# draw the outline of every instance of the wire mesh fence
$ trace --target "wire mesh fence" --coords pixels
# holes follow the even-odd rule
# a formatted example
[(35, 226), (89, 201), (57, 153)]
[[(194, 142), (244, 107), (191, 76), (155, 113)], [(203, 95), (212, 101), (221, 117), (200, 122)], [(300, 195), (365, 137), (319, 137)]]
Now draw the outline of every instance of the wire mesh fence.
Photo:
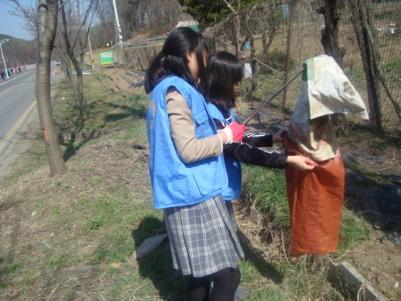
[[(369, 88), (370, 83), (366, 69), (371, 66), (364, 64), (363, 59), (366, 51), (365, 46), (358, 43), (358, 38), (356, 25), (359, 12), (352, 13), (351, 5), (359, 5), (362, 1), (372, 21), (368, 30), (373, 37), (370, 41), (378, 53), (376, 74), (379, 78), (379, 84), (373, 88), (377, 91), (382, 128), (388, 131), (401, 130), (401, 25), (399, 21), (401, 17), (401, 1), (375, 1), (349, 0), (347, 1), (339, 1), (338, 13), (339, 17), (338, 28), (338, 42), (344, 70), (369, 107)], [(306, 59), (325, 53), (321, 41), (321, 33), (325, 26), (324, 16), (316, 11), (325, 4), (323, 0), (316, 1), (288, 1), (276, 7), (283, 11), (283, 21), (278, 24), (271, 44), (267, 53), (262, 53), (262, 33), (255, 31), (255, 45), (260, 72), (257, 77), (258, 87), (253, 96), (257, 99), (263, 99), (270, 94), (288, 78), (297, 73)], [(226, 30), (232, 26), (229, 20), (225, 20), (223, 25), (212, 34), (218, 49), (233, 51), (233, 47), (228, 42), (230, 33)], [(299, 88), (299, 81), (288, 87), (286, 93), (275, 99), (274, 103), (278, 105), (284, 104), (291, 109), (295, 103)], [(244, 51), (245, 62), (249, 61), (249, 57)], [(289, 61), (289, 68), (285, 68), (287, 60)], [(367, 28), (360, 28), (361, 32)]]
[[(371, 110), (371, 115), (374, 119), (372, 108), (372, 90), (377, 94), (381, 125), (384, 130), (398, 133), (401, 129), (401, 23), (401, 0), (337, 0), (339, 56), (341, 56), (344, 70)], [(325, 20), (323, 14), (319, 11), (325, 4), (324, 0), (290, 0), (275, 2), (274, 9), (278, 11), (281, 16), (275, 27), (274, 32), (269, 33), (272, 37), (272, 41), (266, 52), (262, 28), (267, 28), (263, 24), (268, 22), (268, 18), (253, 8), (247, 8), (240, 12), (241, 18), (241, 30), (243, 41), (249, 38), (248, 31), (249, 23), (253, 28), (254, 45), (256, 52), (256, 60), (258, 64), (257, 89), (253, 92), (252, 97), (261, 100), (272, 94), (286, 79), (292, 78), (302, 67), (302, 63), (307, 59), (325, 52), (321, 42), (322, 32), (325, 28)], [(203, 33), (208, 40), (212, 51), (225, 50), (235, 53), (235, 48), (232, 37), (234, 33), (234, 15), (229, 15), (221, 22), (206, 29)], [(142, 45), (131, 45), (124, 53), (126, 62), (140, 66), (144, 71), (150, 59), (161, 46), (156, 47)], [(272, 103), (291, 109), (294, 106), (300, 85), (300, 81), (295, 81), (278, 97)], [(357, 25), (362, 11), (361, 7), (366, 7), (369, 28)], [(378, 84), (373, 86), (366, 69), (374, 68), (373, 63), (378, 65), (373, 75), (378, 77)], [(243, 48), (240, 55), (244, 62), (252, 64), (249, 50)], [(370, 51), (369, 45), (378, 53), (373, 62), (366, 61), (366, 53)], [(366, 30), (368, 36), (366, 45), (360, 41)], [(249, 91), (251, 84), (244, 82), (245, 90)], [(256, 11), (254, 15), (248, 15), (251, 10)]]

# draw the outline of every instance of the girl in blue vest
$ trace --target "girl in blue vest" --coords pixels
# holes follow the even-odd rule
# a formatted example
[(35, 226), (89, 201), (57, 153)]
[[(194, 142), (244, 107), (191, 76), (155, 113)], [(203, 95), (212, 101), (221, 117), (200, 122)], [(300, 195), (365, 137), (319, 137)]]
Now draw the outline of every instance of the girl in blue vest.
[[(239, 199), (241, 190), (241, 170), (240, 161), (251, 164), (282, 169), (286, 168), (287, 164), (292, 164), (302, 170), (310, 170), (314, 168), (315, 164), (311, 159), (303, 156), (289, 156), (278, 153), (268, 153), (256, 147), (272, 147), (274, 140), (280, 140), (280, 134), (272, 135), (263, 134), (259, 135), (245, 135), (241, 142), (228, 144), (224, 145), (224, 159), (228, 177), (228, 187), (221, 193), (226, 201)], [(236, 104), (235, 91), (235, 87), (239, 84), (243, 77), (243, 68), (241, 63), (237, 57), (227, 52), (222, 51), (216, 53), (209, 58), (206, 75), (206, 79), (202, 85), (209, 101), (208, 107), (217, 127), (222, 129), (228, 126), (235, 121), (234, 109)], [(228, 208), (232, 215), (231, 203), (227, 203)]]
[[(145, 91), (151, 94), (147, 114), (147, 124), (149, 147), (149, 170), (153, 192), (154, 206), (163, 210), (174, 267), (188, 277), (188, 300), (234, 301), (234, 294), (240, 280), (240, 273), (237, 266), (237, 260), (244, 257), (233, 223), (221, 194), (227, 187), (227, 174), (222, 153), (224, 144), (242, 140), (245, 128), (237, 123), (230, 124), (223, 131), (218, 131), (212, 119), (204, 97), (199, 89), (198, 85), (204, 78), (208, 54), (207, 46), (202, 36), (189, 28), (177, 28), (168, 36), (161, 51), (151, 63), (145, 77)], [(209, 286), (213, 280), (213, 289)]]

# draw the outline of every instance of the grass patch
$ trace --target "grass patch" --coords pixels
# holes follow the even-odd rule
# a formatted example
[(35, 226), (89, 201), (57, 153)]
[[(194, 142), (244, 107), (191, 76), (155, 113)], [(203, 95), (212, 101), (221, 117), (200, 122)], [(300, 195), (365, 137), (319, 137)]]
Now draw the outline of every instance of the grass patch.
[(10, 264), (5, 266), (1, 271), (2, 273), (11, 274), (15, 273), (17, 270), (21, 268), (21, 264), (19, 263), (12, 263)]
[(342, 222), (340, 232), (340, 243), (337, 252), (338, 255), (341, 255), (358, 243), (365, 240), (369, 238), (370, 231), (370, 227), (366, 220), (361, 217), (357, 216), (356, 214), (345, 208), (343, 211)]
[[(4, 225), (10, 233), (15, 232), (16, 223), (19, 236), (14, 248), (22, 251), (15, 256), (21, 264), (2, 264), (0, 279), (1, 286), (0, 299), (17, 290), (19, 298), (35, 300), (51, 294), (53, 299), (77, 298), (76, 287), (80, 287), (82, 299), (93, 299), (100, 295), (109, 300), (127, 300), (132, 298), (119, 283), (131, 283), (134, 290), (145, 284), (144, 296), (152, 296), (151, 300), (159, 300), (159, 289), (154, 283), (139, 272), (137, 263), (133, 261), (132, 254), (138, 244), (133, 233), (145, 218), (158, 220), (157, 228), (162, 227), (161, 212), (153, 209), (151, 204), (146, 162), (143, 158), (147, 150), (134, 149), (132, 144), (146, 146), (146, 126), (144, 118), (147, 96), (142, 92), (131, 94), (112, 94), (106, 85), (101, 86), (99, 80), (85, 76), (85, 95), (88, 105), (83, 122), (79, 122), (76, 102), (66, 82), (61, 82), (55, 95), (54, 109), (57, 128), (64, 134), (63, 149), (68, 167), (67, 173), (61, 177), (49, 178), (45, 153), (39, 133), (30, 147), (13, 166), (12, 171), (1, 183), (3, 196), (12, 209), (4, 212), (13, 223)], [(149, 225), (147, 230), (142, 235), (141, 240), (147, 238), (156, 229)], [(169, 258), (169, 248), (166, 253), (156, 259), (160, 262)], [(104, 281), (108, 284), (93, 292), (93, 288)], [(182, 279), (175, 278), (176, 286), (182, 288)], [(153, 275), (160, 273), (161, 265), (157, 265)], [(159, 274), (160, 282), (167, 276)], [(173, 271), (170, 265), (167, 275)], [(24, 227), (35, 229), (27, 231)], [(107, 79), (103, 75), (98, 79)]]
[(286, 300), (282, 291), (282, 289), (272, 285), (268, 285), (270, 286), (265, 286), (262, 288), (251, 291), (245, 300), (252, 301), (284, 301)]
[(246, 198), (254, 201), (254, 203), (258, 210), (264, 214), (268, 214), (271, 219), (271, 222), (276, 226), (285, 228), (289, 226), (289, 216), (288, 203), (286, 193), (286, 187), (284, 174), (282, 171), (247, 165), (244, 165), (243, 171), (244, 183), (244, 190), (246, 194)]
[[(132, 147), (136, 145), (146, 146), (146, 127), (144, 116), (147, 98), (143, 92), (127, 94), (114, 94), (96, 79), (89, 76), (85, 78), (85, 93), (89, 108), (85, 115), (85, 122), (79, 122), (75, 99), (66, 82), (62, 82), (56, 94), (54, 108), (58, 129), (66, 134), (63, 149), (68, 167), (67, 173), (61, 177), (49, 178), (43, 145), (38, 137), (13, 167), (12, 174), (0, 183), (5, 189), (3, 197), (12, 209), (3, 211), (10, 222), (5, 224), (5, 233), (18, 233), (18, 239), (8, 238), (19, 252), (15, 254), (15, 261), (1, 270), (0, 277), (0, 300), (16, 291), (20, 292), (14, 299), (38, 300), (48, 295), (55, 300), (80, 298), (87, 300), (98, 299), (100, 295), (106, 300), (183, 300), (186, 288), (186, 280), (173, 270), (169, 246), (165, 242), (147, 257), (136, 261), (132, 255), (137, 247), (147, 238), (164, 231), (162, 212), (152, 208), (146, 161), (147, 151)], [(310, 296), (318, 296), (316, 282), (307, 280), (319, 278), (310, 271), (303, 275), (303, 265), (267, 261), (257, 256), (256, 250), (246, 250), (247, 259), (240, 263), (242, 277), (241, 286), (248, 291), (247, 300), (297, 300), (293, 292), (306, 293), (310, 287), (317, 291)], [(245, 191), (262, 213), (270, 218), (277, 229), (288, 229), (289, 219), (283, 172), (244, 166)], [(350, 230), (357, 221), (350, 219), (350, 224), (343, 230), (350, 244), (354, 239)], [(261, 75), (267, 83), (271, 81), (270, 75)], [(274, 83), (270, 84), (266, 89), (274, 89)], [(101, 74), (97, 79), (106, 80)], [(297, 283), (295, 277), (303, 277)]]
[(385, 64), (384, 64), (382, 68), (386, 79), (390, 80), (391, 82), (398, 81), (401, 76), (401, 59), (397, 59), (392, 62)]
[[(0, 282), (4, 288), (0, 293), (0, 299), (19, 288), (18, 298), (35, 300), (44, 295), (60, 300), (77, 297), (76, 287), (80, 288), (79, 296), (85, 299), (95, 299), (102, 295), (106, 300), (163, 300), (183, 300), (186, 289), (186, 280), (173, 270), (169, 246), (166, 242), (147, 257), (136, 261), (132, 256), (135, 250), (146, 238), (164, 231), (162, 212), (152, 208), (146, 161), (146, 150), (136, 149), (134, 145), (146, 146), (146, 126), (143, 114), (148, 98), (141, 92), (131, 95), (113, 94), (96, 79), (85, 77), (86, 97), (88, 109), (84, 123), (77, 123), (77, 109), (74, 97), (66, 82), (62, 82), (56, 94), (54, 108), (58, 129), (66, 134), (63, 149), (67, 161), (68, 171), (62, 177), (49, 178), (43, 146), (38, 139), (15, 165), (11, 177), (7, 179), (5, 199), (18, 207), (18, 211), (5, 212), (14, 223), (6, 226), (13, 230), (16, 222), (21, 225), (21, 233), (33, 233), (25, 235), (20, 234), (16, 248), (23, 251), (16, 258), (23, 266), (13, 266), (14, 273), (0, 273)], [(262, 267), (266, 263), (250, 259), (241, 263), (243, 279), (241, 284), (248, 292), (248, 300), (282, 300), (282, 288), (271, 281), (266, 271), (271, 267)], [(24, 231), (24, 226), (36, 231)], [(275, 299), (269, 298), (272, 293)]]
[(64, 158), (69, 159), (84, 145), (97, 138), (101, 135), (116, 130), (125, 132), (124, 136), (118, 139), (127, 140), (135, 135), (124, 131), (129, 126), (135, 132), (145, 115), (147, 101), (147, 97), (145, 93), (131, 94), (122, 94), (110, 93), (107, 87), (101, 86), (99, 80), (101, 77), (100, 76), (86, 78), (84, 92), (87, 103), (82, 119), (79, 113), (79, 108), (74, 95), (69, 88), (68, 83), (64, 80), (60, 85), (56, 97), (57, 104), (54, 110), (55, 121), (60, 133), (60, 141), (64, 147)]

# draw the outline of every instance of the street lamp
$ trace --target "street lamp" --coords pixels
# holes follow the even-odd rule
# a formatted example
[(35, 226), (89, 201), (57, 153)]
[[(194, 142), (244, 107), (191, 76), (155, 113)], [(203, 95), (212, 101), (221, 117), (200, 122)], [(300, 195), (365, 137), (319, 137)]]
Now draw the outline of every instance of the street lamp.
[(0, 50), (2, 58), (5, 71), (5, 75), (6, 79), (9, 79), (7, 66), (6, 63), (3, 52), (2, 48), (2, 44), (6, 43), (10, 41), (10, 39), (2, 39), (4, 40), (0, 40)]
[(113, 7), (115, 15), (115, 19), (116, 23), (117, 31), (118, 42), (121, 48), (123, 47), (123, 41), (122, 32), (119, 20), (118, 12), (116, 2), (117, 1), (113, 0)]

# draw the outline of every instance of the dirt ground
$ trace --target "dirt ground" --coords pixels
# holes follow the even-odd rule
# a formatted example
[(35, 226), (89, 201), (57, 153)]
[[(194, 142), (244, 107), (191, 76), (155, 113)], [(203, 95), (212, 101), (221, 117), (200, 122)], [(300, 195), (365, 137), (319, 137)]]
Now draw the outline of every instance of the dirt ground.
[[(386, 138), (368, 129), (365, 124), (357, 124), (349, 122), (345, 129), (346, 135), (339, 138), (338, 142), (345, 162), (349, 169), (361, 175), (365, 174), (377, 184), (386, 184), (401, 188), (401, 152), (400, 141), (392, 139), (395, 137)], [(343, 259), (349, 260), (374, 286), (392, 300), (401, 300), (401, 289), (399, 285), (401, 281), (401, 268), (393, 263), (401, 262), (401, 246), (386, 238), (389, 232), (396, 231), (401, 231), (401, 229), (377, 229), (372, 223), (372, 230), (370, 239), (359, 244), (344, 255)], [(290, 113), (285, 113), (276, 106), (272, 105), (262, 110), (249, 125), (253, 130), (268, 131), (275, 127), (284, 127), (288, 125)], [(263, 253), (271, 255), (272, 247), (264, 244), (256, 234), (261, 231), (255, 228), (255, 224), (240, 219), (241, 227), (248, 238), (252, 237), (251, 241)], [(112, 81), (125, 90), (130, 89), (129, 76), (122, 70), (108, 72)], [(248, 116), (261, 102), (248, 103), (240, 102), (237, 109), (240, 118)], [(363, 202), (364, 186), (358, 185), (359, 199), (355, 202)], [(350, 208), (354, 206), (348, 201)], [(356, 207), (355, 212), (361, 214)], [(347, 185), (354, 185), (351, 181)], [(395, 234), (399, 236), (400, 232)]]
[(384, 293), (386, 297), (393, 301), (401, 300), (401, 267), (399, 263), (401, 262), (401, 247), (388, 240), (384, 240), (381, 242), (380, 238), (383, 237), (383, 232), (379, 231), (374, 231), (371, 235), (370, 240), (361, 243), (352, 249), (350, 253), (345, 256), (349, 259), (358, 271), (372, 283), (373, 287)]
[[(401, 191), (401, 166), (401, 152), (400, 141), (389, 138), (385, 138), (371, 131), (364, 125), (349, 122), (346, 127), (346, 135), (338, 140), (339, 145), (346, 164), (350, 168), (355, 169), (357, 173), (366, 174), (377, 183), (384, 183), (394, 185), (399, 185)], [(388, 233), (388, 229), (377, 229), (372, 227), (372, 233), (369, 240), (359, 244), (344, 255), (344, 259), (348, 260), (378, 289), (392, 300), (401, 300), (401, 289), (399, 285), (401, 281), (401, 268), (393, 263), (401, 261), (401, 246), (388, 239), (384, 239)], [(289, 123), (290, 114), (282, 112), (278, 107), (272, 105), (265, 108), (249, 125), (254, 130), (269, 130), (273, 127), (285, 127)], [(128, 92), (133, 83), (138, 82), (138, 78), (127, 73), (123, 70), (111, 70), (107, 73), (113, 85)], [(244, 220), (240, 221), (241, 227), (248, 237), (252, 237), (252, 242), (263, 252), (271, 254), (272, 247), (265, 245), (254, 233), (259, 233), (254, 223), (250, 224)], [(240, 117), (248, 116), (261, 102), (246, 103), (240, 102), (237, 109)], [(358, 186), (360, 196), (364, 196), (363, 187)], [(295, 92), (291, 90), (289, 98)]]
[[(149, 262), (138, 262), (131, 257), (135, 245), (146, 237), (160, 230), (161, 222), (149, 204), (150, 194), (146, 165), (146, 138), (142, 113), (124, 106), (130, 104), (128, 97), (114, 102), (105, 117), (109, 121), (107, 129), (101, 128), (101, 140), (88, 141), (87, 145), (77, 150), (68, 162), (69, 171), (61, 177), (49, 178), (41, 142), (37, 136), (38, 124), (33, 121), (24, 135), (33, 145), (28, 154), (29, 164), (21, 157), (22, 167), (11, 163), (9, 171), (21, 173), (15, 182), (7, 184), (7, 179), (2, 179), (0, 193), (0, 258), (0, 275), (5, 287), (0, 292), (0, 299), (13, 300), (153, 300), (167, 299), (173, 300), (172, 286), (179, 291), (182, 284), (171, 271), (170, 262), (159, 262), (169, 251), (166, 244)], [(401, 299), (400, 247), (388, 239), (381, 239), (387, 232), (373, 229), (370, 239), (357, 245), (340, 258), (348, 260), (378, 289), (394, 301)], [(360, 154), (357, 159), (363, 170), (375, 178), (384, 175), (399, 175), (400, 149), (373, 134), (357, 132), (355, 136), (343, 141), (343, 152)], [(255, 264), (256, 268), (249, 269), (250, 262), (243, 263), (244, 277), (243, 285), (251, 292), (267, 285), (277, 290), (274, 278), (277, 273), (269, 263), (270, 259), (286, 253), (276, 249), (280, 242), (273, 247), (258, 238), (263, 228), (251, 219), (243, 219), (239, 216), (240, 227), (249, 245), (263, 256), (267, 277), (255, 276), (259, 263)], [(251, 124), (254, 128), (267, 129), (272, 125), (283, 126), (288, 122), (289, 115), (283, 113), (277, 108), (270, 106)], [(131, 77), (124, 71), (110, 69), (104, 79), (112, 90), (133, 91)], [(250, 111), (249, 104), (241, 103), (239, 109), (240, 114), (247, 116)], [(138, 113), (137, 120), (125, 120)], [(286, 296), (279, 300), (294, 300)], [(286, 290), (285, 283), (278, 288)], [(104, 105), (98, 100), (97, 106)]]

